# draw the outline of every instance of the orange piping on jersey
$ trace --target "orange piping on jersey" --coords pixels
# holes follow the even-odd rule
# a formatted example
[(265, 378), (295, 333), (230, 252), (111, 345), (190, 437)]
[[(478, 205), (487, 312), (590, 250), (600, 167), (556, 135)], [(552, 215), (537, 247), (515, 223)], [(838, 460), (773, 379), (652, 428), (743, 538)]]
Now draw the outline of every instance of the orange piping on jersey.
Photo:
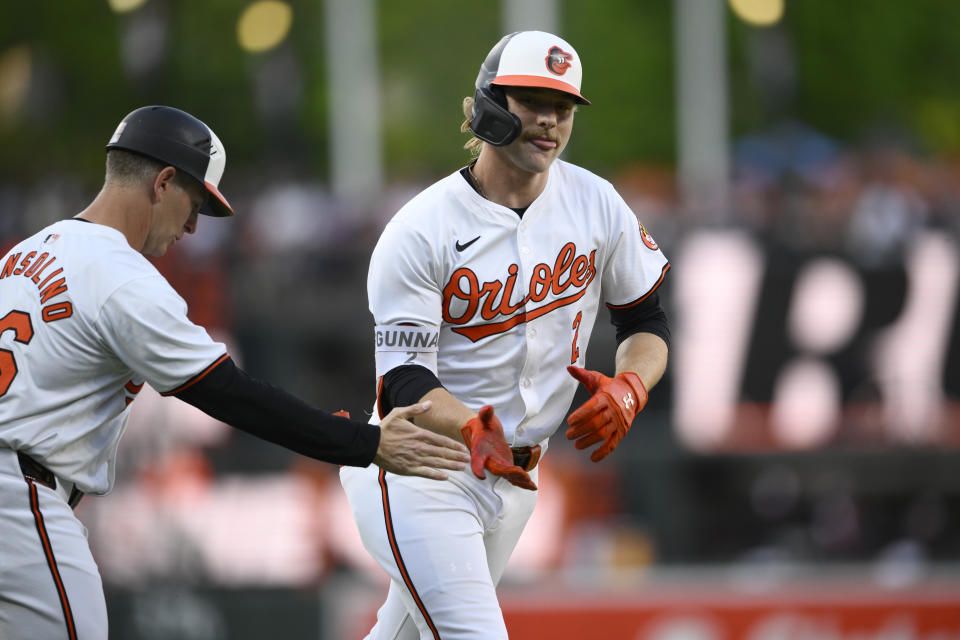
[(130, 380), (124, 385), (124, 389), (132, 395), (125, 397), (125, 406), (129, 406), (135, 399), (136, 396), (141, 390), (145, 383), (138, 384), (134, 384), (132, 380)]
[(430, 629), (435, 640), (440, 640), (439, 633), (413, 584), (400, 553), (393, 526), (386, 480), (386, 470), (380, 469), (379, 477), (386, 529), (389, 543), (396, 563), (404, 582)]
[(382, 396), (383, 390), (383, 376), (378, 377), (377, 392), (377, 410), (379, 418), (383, 418), (384, 416)]
[(27, 478), (30, 506), (35, 522), (36, 527), (43, 549), (44, 554), (55, 585), (63, 612), (69, 640), (77, 640), (77, 633), (72, 611), (50, 542), (43, 517), (40, 511), (37, 489), (33, 480)]
[(200, 373), (179, 387), (167, 392), (161, 393), (160, 396), (167, 396), (174, 395), (188, 388), (206, 376), (216, 367), (229, 357), (229, 354), (225, 354), (218, 359)]
[(606, 306), (611, 309), (623, 309), (631, 307), (642, 302), (650, 296), (660, 285), (665, 277), (666, 273), (670, 267), (670, 263), (666, 263), (663, 268), (660, 277), (650, 290), (640, 298), (631, 302), (621, 305), (613, 305), (606, 302)]
[(586, 288), (573, 295), (555, 300), (548, 304), (527, 312), (522, 312), (504, 321), (488, 324), (457, 328), (451, 330), (465, 336), (474, 342), (486, 337), (507, 331), (515, 326), (529, 321), (546, 314), (556, 309), (577, 302), (586, 292)]

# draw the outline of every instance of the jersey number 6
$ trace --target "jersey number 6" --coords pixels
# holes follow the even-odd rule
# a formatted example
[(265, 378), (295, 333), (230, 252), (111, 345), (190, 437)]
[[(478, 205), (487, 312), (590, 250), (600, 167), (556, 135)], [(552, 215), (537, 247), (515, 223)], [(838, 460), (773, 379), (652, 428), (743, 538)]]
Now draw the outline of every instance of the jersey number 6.
[[(29, 314), (21, 311), (11, 311), (0, 320), (0, 334), (12, 329), (15, 341), (25, 344), (30, 342), (34, 333)], [(0, 349), (0, 396), (5, 395), (18, 371), (12, 351), (5, 349)]]

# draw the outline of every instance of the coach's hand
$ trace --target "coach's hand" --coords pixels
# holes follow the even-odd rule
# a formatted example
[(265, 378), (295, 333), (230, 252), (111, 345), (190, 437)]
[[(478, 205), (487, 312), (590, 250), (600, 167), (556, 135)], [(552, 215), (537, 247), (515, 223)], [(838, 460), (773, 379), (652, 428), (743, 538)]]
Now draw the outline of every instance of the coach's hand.
[(380, 423), (381, 434), (378, 449), (373, 462), (384, 470), (401, 475), (414, 475), (437, 480), (446, 480), (448, 475), (437, 469), (462, 470), (470, 460), (469, 452), (462, 444), (450, 438), (419, 427), (408, 421), (408, 418), (421, 414), (429, 410), (432, 404), (428, 401), (422, 403), (393, 409)]
[(591, 460), (598, 462), (614, 450), (629, 430), (634, 418), (643, 408), (647, 401), (647, 392), (638, 375), (633, 372), (624, 372), (610, 378), (598, 372), (575, 366), (567, 366), (568, 372), (592, 393), (592, 397), (568, 417), (567, 421), (570, 428), (565, 432), (568, 440), (575, 440), (576, 449), (584, 449), (601, 441), (605, 442), (591, 454)]
[(513, 463), (513, 454), (506, 441), (502, 425), (490, 405), (485, 405), (480, 410), (477, 417), (472, 418), (460, 429), (464, 439), (471, 452), (471, 467), (474, 474), (481, 479), (485, 478), (484, 468), (497, 476), (503, 477), (516, 486), (534, 491), (538, 488), (532, 481), (526, 471)]

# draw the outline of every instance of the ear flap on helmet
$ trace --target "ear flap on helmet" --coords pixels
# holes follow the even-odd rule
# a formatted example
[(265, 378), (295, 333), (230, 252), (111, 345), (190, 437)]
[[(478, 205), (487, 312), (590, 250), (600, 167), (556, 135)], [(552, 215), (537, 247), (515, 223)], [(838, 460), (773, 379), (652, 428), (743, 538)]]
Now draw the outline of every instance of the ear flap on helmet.
[[(494, 146), (505, 146), (515, 140), (520, 134), (522, 130), (522, 125), (518, 117), (509, 111), (501, 102), (500, 98), (494, 94), (494, 90), (502, 92), (502, 89), (492, 87), (481, 87), (476, 89), (469, 127), (478, 138)], [(505, 102), (504, 96), (501, 101)]]

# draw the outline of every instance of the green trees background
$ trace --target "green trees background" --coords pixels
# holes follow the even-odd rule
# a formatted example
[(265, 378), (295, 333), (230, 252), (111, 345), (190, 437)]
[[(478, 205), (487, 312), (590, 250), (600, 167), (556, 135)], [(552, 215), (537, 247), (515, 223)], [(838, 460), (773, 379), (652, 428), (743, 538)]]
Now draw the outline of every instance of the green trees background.
[[(279, 48), (260, 54), (244, 53), (236, 42), (236, 21), (246, 3), (235, 0), (151, 0), (130, 14), (114, 14), (106, 1), (66, 2), (42, 0), (38, 3), (5, 3), (0, 28), (0, 132), (0, 171), (5, 179), (35, 181), (50, 173), (70, 172), (94, 182), (101, 177), (102, 147), (119, 118), (134, 107), (155, 102), (180, 106), (210, 121), (227, 144), (232, 161), (253, 170), (279, 166), (324, 180), (328, 167), (327, 95), (322, 0), (291, 0), (295, 19), (289, 36)], [(878, 126), (906, 136), (922, 152), (956, 155), (960, 148), (960, 4), (949, 0), (916, 0), (908, 3), (879, 0), (787, 0), (784, 21), (767, 30), (743, 24), (728, 10), (728, 46), (732, 134), (738, 136), (784, 118), (797, 119), (842, 142), (855, 144)], [(377, 4), (385, 160), (388, 179), (430, 180), (463, 162), (460, 102), (471, 90), (480, 61), (501, 32), (498, 3), (454, 0), (381, 1)], [(561, 3), (561, 30), (585, 58), (584, 92), (595, 104), (581, 111), (569, 155), (603, 172), (636, 163), (670, 165), (674, 160), (675, 129), (672, 4), (669, 0), (568, 0)], [(286, 117), (266, 119), (257, 104), (257, 78), (267, 74), (280, 56), (295, 73), (296, 103)], [(156, 65), (146, 73), (131, 73), (124, 51), (141, 46), (135, 29), (154, 20), (165, 24)], [(1, 78), (17, 52), (29, 51), (31, 80), (26, 98), (16, 104)]]

